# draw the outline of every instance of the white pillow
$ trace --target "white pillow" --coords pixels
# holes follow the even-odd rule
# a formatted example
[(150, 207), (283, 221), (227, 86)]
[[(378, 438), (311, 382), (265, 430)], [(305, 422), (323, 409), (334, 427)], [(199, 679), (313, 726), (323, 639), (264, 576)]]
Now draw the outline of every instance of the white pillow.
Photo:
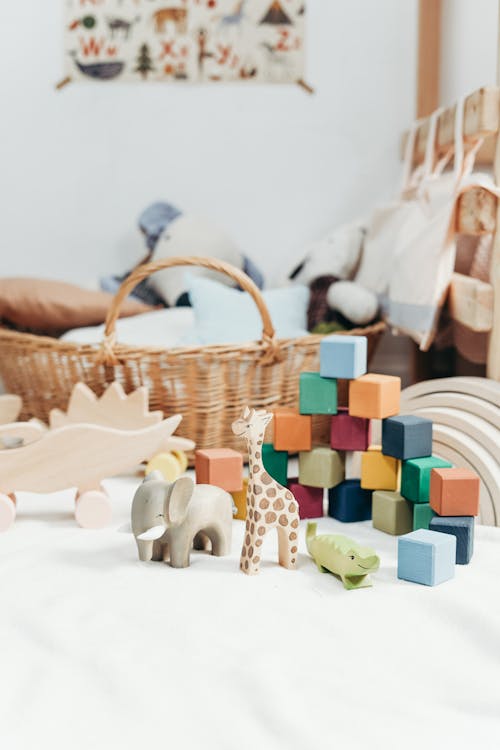
[[(193, 215), (182, 215), (173, 221), (161, 236), (154, 251), (154, 260), (179, 256), (183, 257), (190, 256), (213, 257), (227, 262), (241, 269), (243, 265), (243, 257), (235, 243), (227, 233), (212, 222), (202, 217)], [(151, 285), (162, 298), (172, 307), (176, 305), (179, 297), (187, 291), (186, 282), (186, 267), (180, 266), (156, 273), (151, 279)], [(236, 285), (228, 276), (202, 269), (192, 268), (192, 274), (214, 278), (221, 282), (231, 286)]]

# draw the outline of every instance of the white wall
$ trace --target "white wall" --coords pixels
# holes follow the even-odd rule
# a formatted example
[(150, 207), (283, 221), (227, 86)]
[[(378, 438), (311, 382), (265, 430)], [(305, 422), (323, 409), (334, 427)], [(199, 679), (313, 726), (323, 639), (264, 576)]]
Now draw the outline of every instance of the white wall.
[(441, 64), (441, 100), (444, 105), (454, 102), (457, 98), (485, 85), (494, 85), (496, 81), (499, 0), (444, 0)]
[(87, 280), (103, 272), (123, 269), (143, 251), (134, 228), (138, 212), (152, 200), (169, 199), (183, 209), (202, 212), (222, 222), (274, 279), (300, 257), (303, 245), (338, 223), (356, 216), (395, 191), (399, 174), (398, 147), (400, 133), (413, 116), (415, 96), (416, 42), (416, 0), (309, 0), (309, 80), (318, 93), (310, 98), (297, 87), (144, 85), (102, 84), (74, 85), (57, 94), (52, 86), (61, 76), (61, 21), (59, 0), (4, 3), (0, 33), (2, 64), (0, 72), (0, 155), (1, 275), (28, 274)]

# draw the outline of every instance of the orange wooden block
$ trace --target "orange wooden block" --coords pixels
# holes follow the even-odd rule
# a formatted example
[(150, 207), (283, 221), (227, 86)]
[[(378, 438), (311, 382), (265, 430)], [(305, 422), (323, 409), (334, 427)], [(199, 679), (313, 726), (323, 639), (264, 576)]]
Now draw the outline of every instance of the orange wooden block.
[(301, 415), (292, 409), (283, 408), (274, 410), (274, 437), (273, 444), (276, 451), (286, 451), (293, 453), (311, 450), (312, 444), (312, 420), (311, 416)]
[(229, 492), (236, 492), (242, 489), (243, 485), (243, 459), (241, 454), (231, 449), (225, 449), (208, 449), (195, 451), (195, 462), (196, 480), (197, 484), (208, 484), (216, 486)]
[(233, 514), (234, 519), (241, 520), (246, 520), (247, 514), (247, 497), (249, 480), (247, 476), (243, 480), (243, 485), (241, 490), (237, 491), (231, 493), (236, 510), (236, 514)]
[(432, 469), (430, 480), (430, 504), (433, 510), (440, 516), (475, 516), (479, 513), (480, 479), (475, 473), (468, 469), (456, 468)]
[(369, 373), (349, 383), (349, 412), (350, 416), (372, 419), (381, 419), (397, 415), (400, 409), (400, 401), (401, 381), (400, 377)]

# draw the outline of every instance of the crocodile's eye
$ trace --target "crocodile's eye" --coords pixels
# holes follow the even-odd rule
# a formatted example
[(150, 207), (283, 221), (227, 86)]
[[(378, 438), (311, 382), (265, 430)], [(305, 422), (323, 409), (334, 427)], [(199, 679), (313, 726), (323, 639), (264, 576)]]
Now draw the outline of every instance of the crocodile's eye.
[(355, 560), (355, 556), (353, 555), (351, 555), (350, 558), (351, 560)]

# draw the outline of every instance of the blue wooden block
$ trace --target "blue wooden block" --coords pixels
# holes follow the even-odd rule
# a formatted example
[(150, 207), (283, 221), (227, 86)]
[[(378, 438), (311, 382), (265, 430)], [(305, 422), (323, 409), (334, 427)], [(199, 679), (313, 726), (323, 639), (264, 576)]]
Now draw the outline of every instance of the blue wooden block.
[(437, 585), (454, 577), (456, 552), (456, 539), (455, 535), (424, 529), (420, 529), (398, 538), (398, 578), (409, 581), (431, 586)]
[(435, 516), (430, 523), (429, 528), (437, 532), (454, 535), (456, 538), (456, 564), (464, 565), (469, 563), (472, 557), (473, 552), (474, 532), (474, 517), (468, 516), (447, 517)]
[(409, 415), (401, 415), (384, 419), (382, 423), (382, 453), (402, 460), (432, 456), (432, 421), (421, 417)]
[(362, 336), (334, 335), (323, 338), (320, 345), (320, 376), (327, 378), (355, 379), (366, 373), (367, 367), (367, 338)]
[(328, 515), (333, 518), (346, 523), (370, 520), (372, 517), (372, 492), (361, 488), (359, 479), (348, 479), (329, 490), (329, 494)]

